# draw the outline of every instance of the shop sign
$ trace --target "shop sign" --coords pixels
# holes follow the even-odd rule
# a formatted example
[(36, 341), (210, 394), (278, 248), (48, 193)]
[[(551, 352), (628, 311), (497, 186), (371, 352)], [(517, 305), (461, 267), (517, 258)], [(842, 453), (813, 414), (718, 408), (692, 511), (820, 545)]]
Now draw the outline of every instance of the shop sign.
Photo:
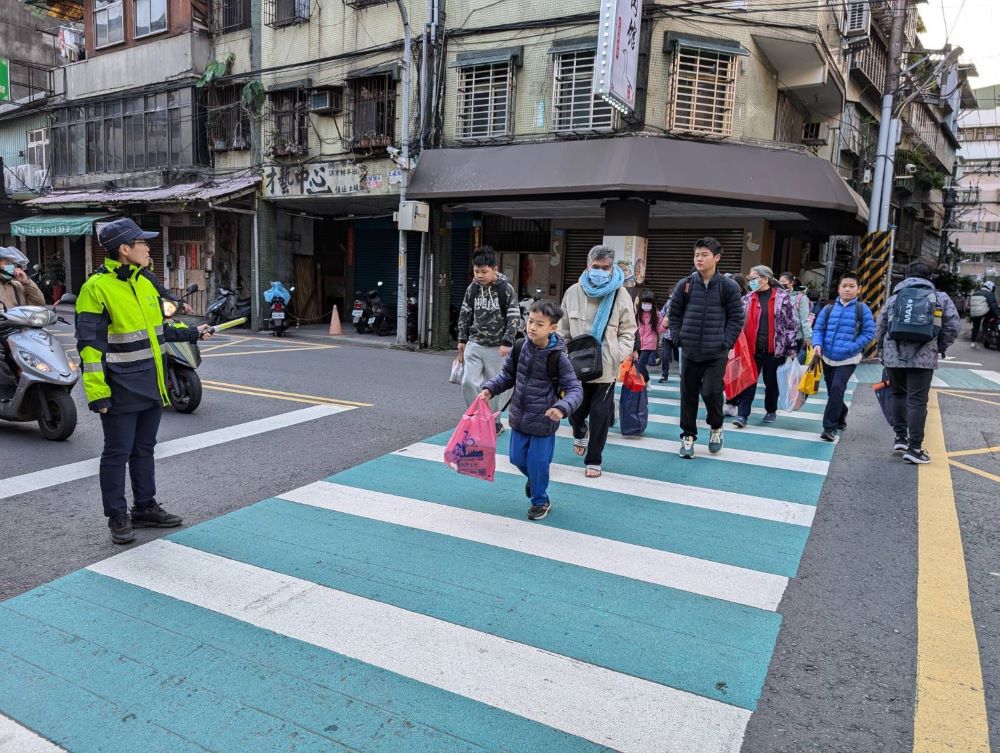
[(10, 101), (10, 87), (9, 64), (8, 59), (0, 58), (0, 101)]
[(306, 196), (333, 196), (382, 192), (386, 183), (383, 175), (368, 176), (367, 165), (344, 161), (331, 161), (310, 163), (301, 165), (267, 165), (264, 169), (264, 196), (271, 198)]
[(634, 111), (635, 105), (642, 0), (601, 0), (598, 38), (594, 74), (594, 92), (622, 113), (628, 115)]

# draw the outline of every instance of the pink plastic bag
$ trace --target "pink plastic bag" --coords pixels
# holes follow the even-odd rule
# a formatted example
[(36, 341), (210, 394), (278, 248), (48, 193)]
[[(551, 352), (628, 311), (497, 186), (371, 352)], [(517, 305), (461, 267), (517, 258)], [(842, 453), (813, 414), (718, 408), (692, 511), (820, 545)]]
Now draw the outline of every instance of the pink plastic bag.
[(493, 414), (488, 401), (478, 396), (463, 416), (448, 443), (444, 453), (444, 461), (458, 473), (493, 482), (496, 463), (496, 433), (495, 422), (498, 414)]

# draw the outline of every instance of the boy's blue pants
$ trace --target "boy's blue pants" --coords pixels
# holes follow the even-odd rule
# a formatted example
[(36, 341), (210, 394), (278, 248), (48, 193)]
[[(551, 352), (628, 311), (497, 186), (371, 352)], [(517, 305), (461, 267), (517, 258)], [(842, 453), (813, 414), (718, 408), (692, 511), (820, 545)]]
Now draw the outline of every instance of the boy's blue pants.
[(509, 459), (529, 480), (532, 494), (531, 501), (532, 506), (543, 506), (548, 504), (547, 488), (549, 483), (550, 466), (553, 458), (556, 437), (528, 435), (512, 429), (509, 444)]

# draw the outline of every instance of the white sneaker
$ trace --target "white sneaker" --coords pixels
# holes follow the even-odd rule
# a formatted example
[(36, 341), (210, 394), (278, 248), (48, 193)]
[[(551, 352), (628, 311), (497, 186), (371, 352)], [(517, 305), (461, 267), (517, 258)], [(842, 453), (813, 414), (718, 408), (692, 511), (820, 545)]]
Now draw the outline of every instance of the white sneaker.
[(726, 404), (724, 407), (724, 415), (728, 417), (734, 417), (738, 415), (738, 406), (734, 404)]
[(976, 349), (977, 346), (975, 342), (974, 342), (970, 344), (970, 348), (972, 349)]
[(715, 430), (711, 430), (709, 442), (709, 450), (711, 454), (718, 454), (722, 449), (724, 444), (723, 435), (723, 429), (717, 429)]

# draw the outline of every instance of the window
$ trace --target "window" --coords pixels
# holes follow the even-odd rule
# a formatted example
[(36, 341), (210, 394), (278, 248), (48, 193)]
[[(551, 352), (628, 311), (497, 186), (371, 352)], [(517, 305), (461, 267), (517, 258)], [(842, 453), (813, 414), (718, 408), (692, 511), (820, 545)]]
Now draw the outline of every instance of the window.
[(215, 0), (213, 7), (213, 15), (214, 27), (217, 32), (223, 33), (250, 27), (250, 0)]
[(27, 164), (36, 165), (47, 171), (49, 164), (49, 137), (47, 128), (34, 130), (28, 131), (26, 141), (27, 147), (25, 151), (25, 160)]
[(553, 130), (559, 132), (611, 130), (613, 126), (613, 110), (610, 104), (599, 98), (593, 93), (593, 81), (595, 53), (591, 51), (574, 51), (558, 55), (555, 63), (553, 97)]
[(272, 125), (270, 149), (274, 157), (292, 157), (305, 155), (308, 151), (308, 125), (307, 100), (305, 91), (301, 89), (293, 89), (271, 93), (271, 113)]
[(123, 0), (94, 0), (94, 12), (95, 46), (99, 48), (124, 41), (123, 8)]
[(266, 0), (264, 5), (265, 15), (265, 24), (272, 27), (276, 27), (309, 21), (310, 11), (310, 0)]
[(673, 77), (673, 103), (669, 128), (675, 130), (723, 136), (729, 136), (732, 132), (737, 64), (735, 55), (694, 48), (678, 47), (675, 57)]
[(139, 37), (164, 31), (167, 27), (167, 15), (166, 0), (135, 0), (134, 36)]
[(389, 74), (380, 74), (353, 79), (349, 82), (352, 99), (352, 116), (353, 147), (365, 149), (390, 146), (393, 142), (395, 135), (395, 83)]
[(250, 122), (249, 115), (243, 105), (240, 85), (213, 87), (209, 94), (207, 125), (211, 148), (216, 151), (231, 150), (241, 150), (250, 148)]
[(504, 136), (509, 135), (513, 77), (511, 63), (506, 61), (501, 63), (485, 64), (461, 68), (459, 72), (457, 126), (457, 137), (471, 139)]
[(82, 107), (64, 108), (55, 112), (51, 136), (54, 146), (54, 173), (61, 176), (89, 173), (114, 173), (195, 165), (196, 160), (195, 121), (191, 89), (120, 98)]

